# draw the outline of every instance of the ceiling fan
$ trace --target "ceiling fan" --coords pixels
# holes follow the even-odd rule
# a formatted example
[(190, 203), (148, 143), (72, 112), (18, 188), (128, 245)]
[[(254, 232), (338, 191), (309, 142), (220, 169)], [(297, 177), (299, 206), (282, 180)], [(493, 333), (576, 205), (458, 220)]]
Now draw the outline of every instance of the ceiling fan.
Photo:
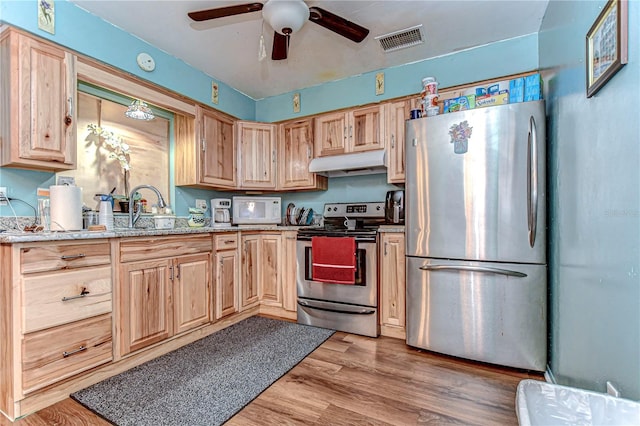
[(308, 7), (303, 0), (267, 0), (264, 4), (259, 2), (228, 6), (192, 12), (187, 14), (193, 21), (203, 21), (258, 11), (262, 11), (264, 20), (274, 29), (274, 36), (272, 54), (272, 60), (282, 60), (287, 58), (290, 36), (301, 28), (307, 20), (309, 20), (357, 43), (361, 42), (368, 35), (369, 30), (319, 7)]

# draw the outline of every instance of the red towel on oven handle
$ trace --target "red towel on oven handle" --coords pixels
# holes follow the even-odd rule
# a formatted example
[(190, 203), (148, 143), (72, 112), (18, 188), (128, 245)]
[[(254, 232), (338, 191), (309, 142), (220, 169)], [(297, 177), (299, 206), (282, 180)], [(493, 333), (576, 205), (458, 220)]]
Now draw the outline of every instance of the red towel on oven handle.
[(312, 237), (312, 279), (315, 281), (338, 284), (355, 284), (356, 256), (356, 245), (355, 238), (351, 237)]

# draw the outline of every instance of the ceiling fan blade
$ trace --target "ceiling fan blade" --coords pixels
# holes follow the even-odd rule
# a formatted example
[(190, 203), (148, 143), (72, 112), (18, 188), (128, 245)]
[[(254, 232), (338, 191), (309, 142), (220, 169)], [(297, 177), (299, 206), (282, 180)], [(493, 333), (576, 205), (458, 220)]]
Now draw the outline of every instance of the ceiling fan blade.
[(290, 38), (290, 35), (283, 35), (275, 31), (274, 30), (274, 35), (272, 53), (271, 60), (283, 60), (287, 58), (288, 51)]
[(361, 42), (368, 35), (369, 30), (361, 26), (332, 13), (318, 7), (309, 7), (310, 15), (309, 20), (332, 31), (357, 43)]
[(237, 5), (217, 8), (198, 11), (188, 13), (188, 16), (195, 21), (202, 21), (235, 15), (258, 11), (262, 10), (264, 4), (260, 3), (249, 3), (247, 4)]

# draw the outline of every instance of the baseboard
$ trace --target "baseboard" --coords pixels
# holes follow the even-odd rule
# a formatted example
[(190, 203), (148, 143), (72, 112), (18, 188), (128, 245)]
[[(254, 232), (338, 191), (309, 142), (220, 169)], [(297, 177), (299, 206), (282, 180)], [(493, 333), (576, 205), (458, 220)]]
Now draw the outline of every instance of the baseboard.
[(404, 327), (400, 327), (384, 325), (380, 325), (380, 335), (388, 337), (396, 338), (397, 339), (406, 340), (406, 332)]

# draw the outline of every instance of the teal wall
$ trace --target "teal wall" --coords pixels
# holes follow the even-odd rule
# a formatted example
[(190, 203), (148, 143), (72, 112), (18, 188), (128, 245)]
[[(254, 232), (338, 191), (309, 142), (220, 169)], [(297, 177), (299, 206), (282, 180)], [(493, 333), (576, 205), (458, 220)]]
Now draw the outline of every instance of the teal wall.
[(549, 261), (550, 279), (550, 370), (559, 384), (606, 392), (606, 381), (611, 381), (625, 398), (640, 400), (640, 121), (636, 106), (640, 92), (640, 1), (629, 1), (628, 63), (592, 98), (587, 99), (585, 85), (585, 36), (606, 1), (563, 1), (551, 0), (539, 34), (540, 64), (544, 80), (548, 120), (548, 156), (550, 207)]
[[(271, 122), (420, 93), (423, 76), (436, 76), (442, 88), (538, 69), (538, 38), (536, 33), (463, 51), (437, 58), (385, 69), (385, 94), (377, 97), (374, 90), (375, 72), (368, 73), (296, 91), (301, 93), (301, 112), (294, 115), (291, 108), (293, 92), (255, 101), (220, 81), (220, 104), (213, 106), (209, 100), (211, 77), (175, 58), (77, 7), (72, 3), (60, 0), (56, 1), (56, 35), (51, 35), (37, 28), (37, 2), (33, 0), (21, 1), (3, 0), (0, 4), (0, 16), (3, 21), (31, 32), (130, 73), (242, 119)], [(382, 200), (387, 190), (397, 188), (386, 183), (386, 175), (330, 178), (328, 191), (281, 194), (284, 208), (289, 202), (320, 210), (325, 201), (367, 201)], [(2, 168), (0, 172), (0, 185), (9, 187), (9, 195), (36, 204), (35, 190), (39, 186), (47, 186), (53, 182), (53, 174)], [(185, 216), (196, 198), (209, 199), (218, 196), (231, 196), (231, 193), (175, 187), (174, 207), (178, 215)], [(134, 60), (140, 51), (150, 52), (156, 60), (156, 70), (151, 73), (141, 71)], [(16, 202), (15, 208), (18, 215), (29, 215), (31, 209)], [(0, 217), (13, 214), (7, 207), (0, 207)]]
[[(447, 55), (351, 77), (259, 100), (256, 103), (256, 121), (273, 122), (359, 105), (363, 105), (420, 93), (422, 77), (435, 76), (441, 89), (454, 86), (538, 69), (538, 41), (537, 34), (531, 34)], [(385, 72), (385, 93), (379, 96), (375, 96), (375, 74), (381, 71)], [(301, 113), (293, 113), (292, 100), (294, 92), (299, 92), (301, 97)]]

